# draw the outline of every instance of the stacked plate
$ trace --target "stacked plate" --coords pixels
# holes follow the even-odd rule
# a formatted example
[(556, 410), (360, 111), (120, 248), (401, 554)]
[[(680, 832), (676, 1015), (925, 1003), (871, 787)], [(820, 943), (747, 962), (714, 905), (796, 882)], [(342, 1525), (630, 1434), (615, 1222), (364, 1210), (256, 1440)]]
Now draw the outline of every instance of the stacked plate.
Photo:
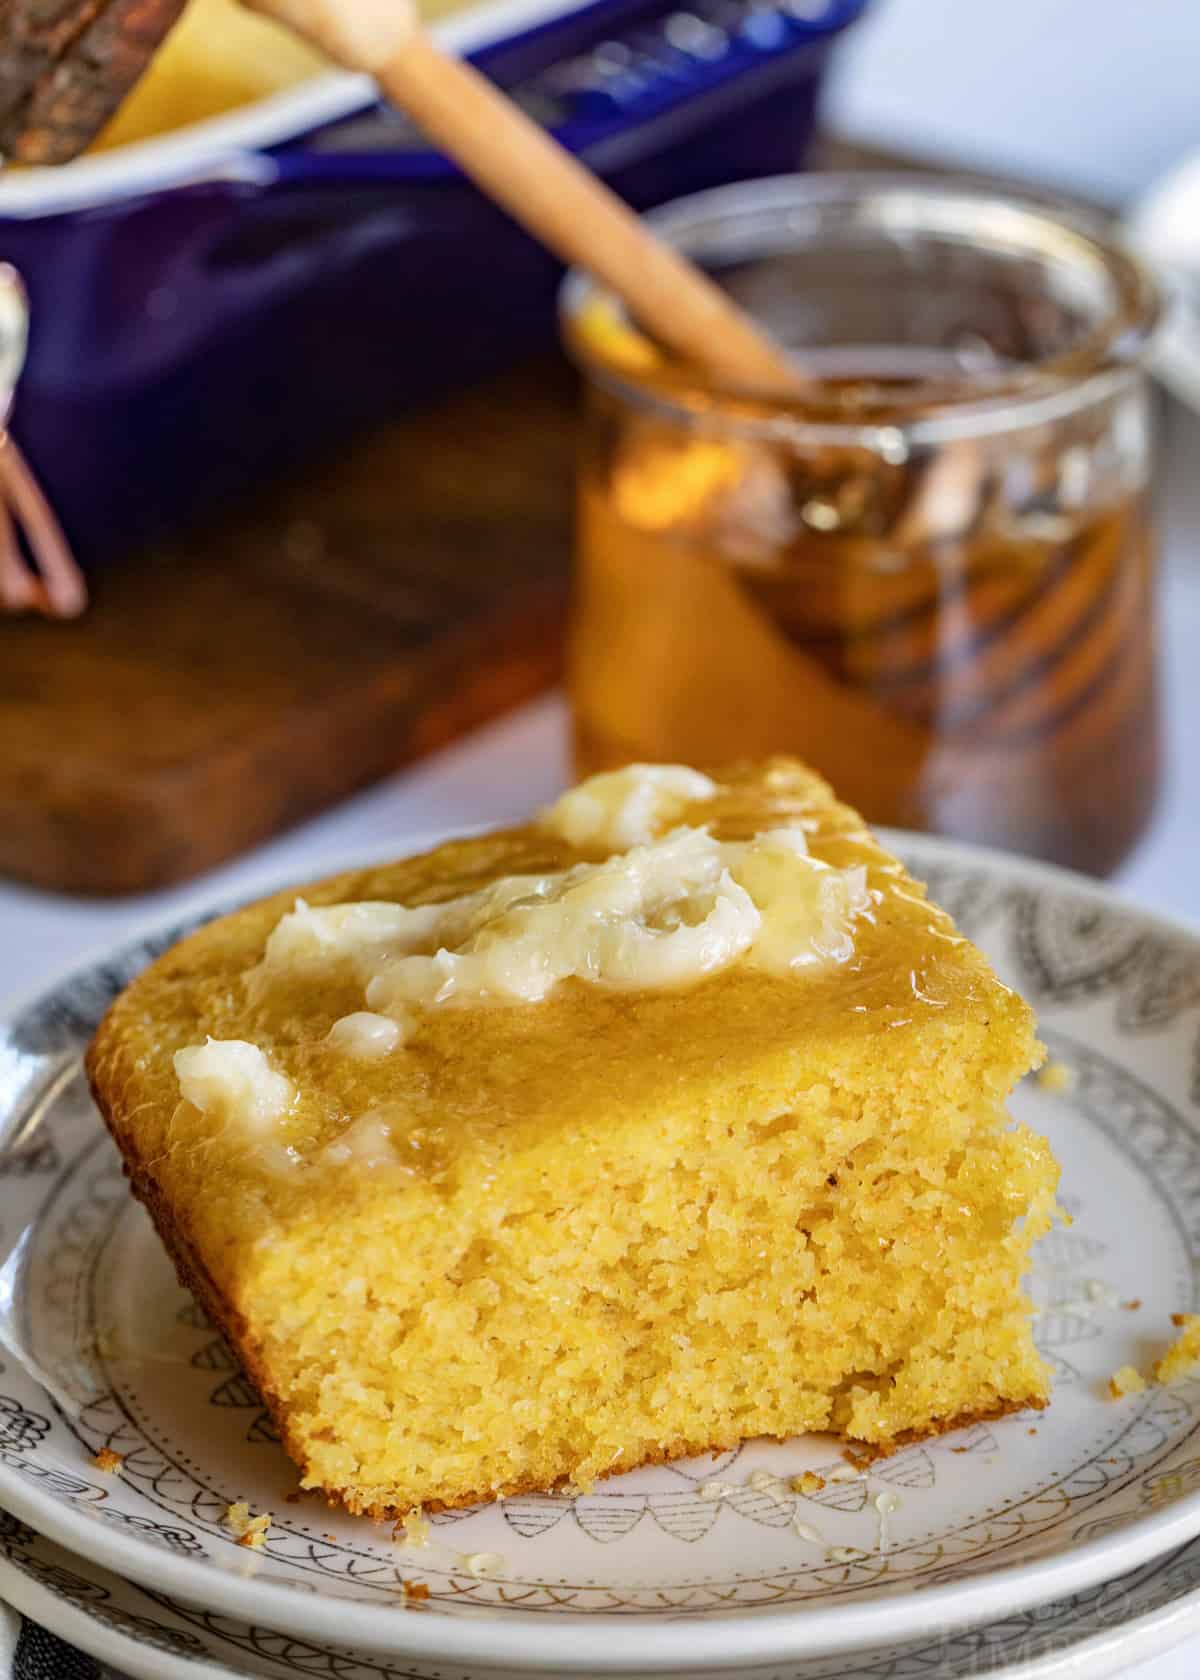
[[(1200, 941), (1068, 875), (944, 843), (901, 836), (892, 843), (1039, 1011), (1051, 1056), (1071, 1070), (1068, 1090), (1030, 1084), (1016, 1095), (1017, 1114), (1049, 1135), (1064, 1166), (1063, 1202), (1072, 1217), (1038, 1245), (1031, 1282), (1039, 1344), (1056, 1372), (1052, 1407), (910, 1447), (860, 1475), (828, 1440), (806, 1439), (616, 1477), (585, 1497), (528, 1497), (433, 1517), (425, 1546), (302, 1497), (258, 1396), (171, 1270), (126, 1185), (80, 1074), (80, 1052), (109, 997), (174, 934), (143, 939), (11, 1013), (0, 1032), (0, 1254), (0, 1597), (124, 1673), (150, 1680), (229, 1680), (230, 1675), (342, 1680), (459, 1680), (488, 1673), (702, 1674), (721, 1669), (779, 1680), (1098, 1676), (1119, 1672), (1200, 1628), (1200, 1377), (1112, 1401), (1106, 1380), (1122, 1364), (1146, 1367), (1172, 1337), (1171, 1314), (1195, 1310), (1200, 1258)], [(273, 1518), (261, 1551), (237, 1545), (225, 1514), (238, 1499)]]

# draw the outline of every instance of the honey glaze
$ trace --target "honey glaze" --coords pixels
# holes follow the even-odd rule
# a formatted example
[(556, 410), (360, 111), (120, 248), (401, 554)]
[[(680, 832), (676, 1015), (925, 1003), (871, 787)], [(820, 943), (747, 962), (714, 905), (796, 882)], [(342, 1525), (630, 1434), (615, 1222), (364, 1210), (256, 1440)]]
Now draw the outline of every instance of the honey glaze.
[[(323, 887), (261, 925), (261, 957), (243, 976), (245, 998), (205, 1045), (183, 1050), (175, 1066), (192, 1119), (188, 1142), (240, 1123), (250, 1159), (269, 1170), (263, 1143), (272, 1134), (292, 1160), (328, 1169), (403, 1168), (408, 1177), (436, 1176), (445, 1126), (478, 1134), (484, 1154), (511, 1147), (517, 1128), (567, 1125), (572, 1107), (673, 1100), (680, 1076), (698, 1090), (720, 1085), (734, 1067), (777, 1067), (778, 1086), (764, 1087), (763, 1114), (786, 1116), (806, 1061), (833, 1036), (845, 1043), (960, 1015), (981, 983), (1008, 997), (921, 888), (807, 772), (780, 759), (758, 771), (730, 772), (720, 784), (663, 777), (668, 766), (621, 772), (591, 792), (587, 850), (602, 852), (658, 801), (668, 832), (593, 861), (573, 862), (557, 836), (566, 799), (528, 826), (378, 872), (377, 898), (332, 902)], [(580, 825), (585, 805), (572, 793), (565, 820)], [(459, 1056), (465, 1030), (472, 1056)]]

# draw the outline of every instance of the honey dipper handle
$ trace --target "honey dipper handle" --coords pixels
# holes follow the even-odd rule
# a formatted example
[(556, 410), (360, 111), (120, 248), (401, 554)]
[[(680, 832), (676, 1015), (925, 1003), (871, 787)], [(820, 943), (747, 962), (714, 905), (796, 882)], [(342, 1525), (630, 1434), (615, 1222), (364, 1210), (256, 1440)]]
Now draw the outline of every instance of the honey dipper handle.
[(640, 326), (675, 354), (745, 388), (796, 388), (800, 374), (783, 351), (697, 267), (655, 235), (617, 196), (473, 67), (442, 52), (397, 0), (247, 0), (250, 5), (298, 31), (347, 68), (372, 74), (392, 101), (494, 201), (565, 262), (580, 265), (619, 296)]

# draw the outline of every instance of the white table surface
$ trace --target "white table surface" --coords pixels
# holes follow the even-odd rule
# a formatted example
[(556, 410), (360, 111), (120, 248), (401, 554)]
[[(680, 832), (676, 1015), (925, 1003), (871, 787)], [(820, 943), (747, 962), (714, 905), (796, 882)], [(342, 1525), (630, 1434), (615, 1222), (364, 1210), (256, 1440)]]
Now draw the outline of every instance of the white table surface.
[[(434, 829), (450, 829), (520, 817), (555, 794), (566, 779), (565, 716), (561, 699), (553, 696), (526, 708), (221, 870), (185, 888), (115, 902), (54, 896), (0, 883), (0, 997), (28, 991), (152, 919), (169, 918), (201, 899), (245, 894), (259, 880), (303, 879), (334, 868), (349, 854), (402, 846), (407, 835)], [(1120, 889), (1144, 904), (1200, 923), (1200, 417), (1172, 407), (1164, 430), (1161, 517), (1164, 553), (1162, 624), (1169, 749), (1167, 785), (1152, 829), (1115, 881)], [(1195, 1680), (1200, 1673), (1200, 1636), (1178, 1650), (1135, 1669), (1137, 1680)]]

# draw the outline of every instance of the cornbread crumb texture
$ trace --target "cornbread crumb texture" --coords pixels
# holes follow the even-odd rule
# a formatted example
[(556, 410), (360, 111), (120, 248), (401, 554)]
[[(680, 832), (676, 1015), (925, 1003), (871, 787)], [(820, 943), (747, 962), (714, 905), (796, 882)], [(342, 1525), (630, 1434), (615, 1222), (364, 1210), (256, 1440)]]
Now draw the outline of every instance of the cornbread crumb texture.
[(109, 1448), (100, 1448), (91, 1461), (94, 1467), (105, 1474), (115, 1474), (120, 1472), (124, 1462), (124, 1456)]
[[(1045, 1142), (1006, 1117), (1003, 1099), (1038, 1056), (1028, 1009), (818, 779), (788, 760), (707, 777), (715, 791), (653, 817), (737, 845), (780, 827), (802, 832), (807, 854), (830, 871), (861, 871), (872, 900), (847, 957), (786, 976), (736, 962), (688, 987), (623, 991), (567, 980), (534, 1005), (418, 1009), (394, 1053), (348, 1056), (329, 1031), (364, 1004), (360, 969), (338, 957), (255, 981), (270, 936), (296, 904), (291, 892), (203, 928), (157, 962), (113, 1005), (88, 1058), (94, 1090), (160, 1232), (261, 1389), (303, 1478), (355, 1510), (389, 1515), (563, 1485), (585, 1489), (608, 1471), (737, 1445), (742, 1439), (832, 1429), (872, 1454), (963, 1420), (1044, 1403), (1048, 1390), (1020, 1283), (1032, 1242), (1051, 1218), (1057, 1170)], [(313, 912), (368, 902), (410, 909), (447, 903), (515, 875), (545, 876), (599, 859), (540, 822), (303, 889)], [(211, 1039), (254, 1046), (292, 1095), (261, 1137), (227, 1125), (227, 1094), (205, 1106), (181, 1096), (172, 1058)]]

